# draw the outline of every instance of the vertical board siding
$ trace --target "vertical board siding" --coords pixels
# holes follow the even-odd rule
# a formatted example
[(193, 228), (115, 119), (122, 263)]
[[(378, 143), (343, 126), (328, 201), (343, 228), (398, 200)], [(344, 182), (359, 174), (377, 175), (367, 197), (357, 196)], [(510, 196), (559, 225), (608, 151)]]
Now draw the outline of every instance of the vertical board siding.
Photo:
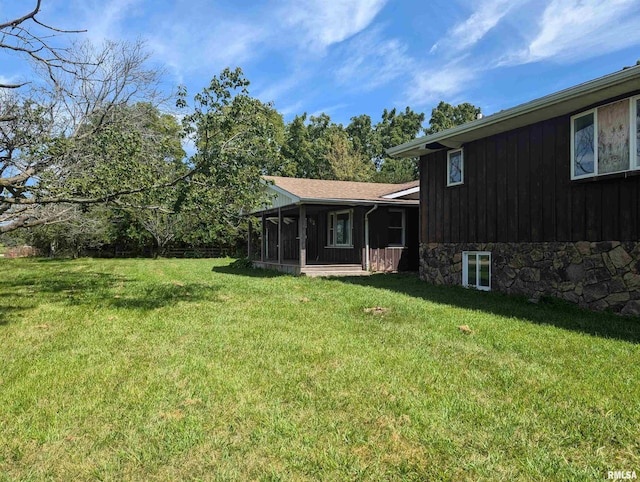
[[(465, 190), (467, 193), (467, 204), (466, 223), (468, 227), (465, 235), (462, 240), (463, 241), (470, 239), (476, 239), (477, 237), (478, 214), (477, 209), (477, 189), (472, 188), (469, 186), (476, 186), (478, 182), (477, 170), (478, 168), (478, 159), (474, 151), (475, 144), (472, 144), (468, 150), (468, 160), (465, 160)], [(460, 221), (465, 222), (465, 220)]]
[(507, 233), (504, 239), (518, 239), (518, 210), (519, 206), (518, 197), (518, 167), (517, 136), (517, 132), (513, 131), (508, 132), (506, 150), (506, 161), (505, 182), (507, 191), (506, 198), (507, 205), (506, 208), (506, 217)]
[(531, 205), (529, 180), (530, 176), (530, 141), (528, 129), (518, 129), (517, 148), (517, 153), (518, 170), (517, 174), (518, 196), (518, 237), (516, 241), (521, 242), (529, 241), (531, 238), (531, 226), (530, 217)]
[(509, 173), (507, 165), (507, 133), (496, 136), (496, 162), (495, 160), (496, 170), (496, 239), (508, 239), (509, 218), (508, 213), (508, 175)]
[(530, 241), (535, 242), (541, 242), (543, 239), (543, 216), (542, 203), (543, 199), (542, 186), (543, 185), (541, 177), (546, 175), (542, 163), (542, 124), (534, 124), (530, 129), (529, 170), (530, 192), (531, 209), (530, 210)]
[(557, 118), (554, 123), (555, 135), (555, 149), (553, 153), (553, 162), (551, 168), (554, 172), (555, 180), (555, 212), (556, 240), (564, 242), (571, 240), (571, 205), (570, 156), (566, 155), (565, 147), (569, 145), (570, 139), (570, 129), (567, 129), (564, 118)]
[(486, 214), (487, 206), (486, 202), (487, 198), (486, 194), (488, 189), (486, 175), (486, 157), (485, 146), (486, 144), (484, 140), (478, 141), (476, 154), (477, 158), (477, 185), (469, 187), (476, 190), (477, 210), (476, 214), (477, 218), (477, 237), (481, 239), (487, 239), (487, 219)]
[(497, 241), (497, 225), (498, 221), (497, 210), (497, 178), (498, 174), (496, 158), (496, 141), (498, 136), (493, 136), (488, 138), (485, 145), (486, 187), (486, 218), (487, 240), (491, 242)]
[[(541, 170), (536, 177), (541, 181), (542, 189), (542, 239), (546, 242), (550, 242), (556, 240), (556, 226), (555, 173), (555, 160), (556, 156), (555, 149), (556, 134), (553, 122), (542, 123), (542, 149)], [(552, 175), (546, 174), (551, 172)]]
[(571, 181), (570, 176), (570, 116), (563, 116), (468, 143), (464, 147), (464, 185), (447, 188), (446, 151), (441, 151), (422, 157), (421, 162), (421, 194), (422, 241), (427, 243), (506, 242), (600, 241), (605, 240), (635, 241), (640, 234), (640, 173), (633, 173), (629, 177), (615, 176), (586, 181)]
[(435, 176), (435, 209), (435, 238), (436, 242), (444, 242), (444, 191), (446, 188), (446, 153), (442, 152), (439, 155), (439, 162), (436, 163)]
[(424, 208), (428, 205), (429, 199), (428, 195), (429, 191), (427, 172), (426, 158), (420, 158), (420, 172), (426, 174), (420, 177), (420, 204), (421, 208), (419, 210), (419, 243), (424, 243), (428, 242), (428, 228), (429, 226), (428, 209)]

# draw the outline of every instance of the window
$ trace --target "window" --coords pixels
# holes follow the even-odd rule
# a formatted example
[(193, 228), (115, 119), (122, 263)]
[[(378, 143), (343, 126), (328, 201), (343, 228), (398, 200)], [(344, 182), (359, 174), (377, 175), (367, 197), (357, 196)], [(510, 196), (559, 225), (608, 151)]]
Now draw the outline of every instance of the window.
[(491, 286), (491, 252), (463, 252), (463, 265), (462, 282), (463, 286), (477, 288), (475, 289), (489, 291)]
[(627, 171), (640, 168), (640, 98), (636, 97), (632, 99), (623, 99), (576, 115), (571, 118), (571, 178), (576, 179), (612, 173)]
[(389, 246), (394, 246), (405, 247), (405, 211), (397, 209), (389, 209), (388, 228), (388, 242)]
[(453, 186), (463, 184), (464, 178), (463, 152), (461, 148), (447, 153), (447, 186)]
[(345, 210), (343, 211), (330, 212), (328, 215), (328, 246), (345, 247), (352, 247), (352, 242), (353, 210)]

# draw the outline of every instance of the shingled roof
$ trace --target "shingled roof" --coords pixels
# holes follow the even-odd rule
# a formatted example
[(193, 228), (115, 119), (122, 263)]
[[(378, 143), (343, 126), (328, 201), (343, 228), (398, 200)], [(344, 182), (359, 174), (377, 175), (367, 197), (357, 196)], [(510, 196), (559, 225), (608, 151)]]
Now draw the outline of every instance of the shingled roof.
[(264, 176), (265, 180), (272, 181), (276, 187), (289, 193), (303, 201), (316, 201), (328, 200), (371, 201), (395, 203), (417, 203), (417, 200), (397, 199), (390, 199), (383, 197), (391, 194), (396, 193), (419, 186), (419, 180), (401, 184), (375, 183), (345, 181), (293, 178), (274, 176)]

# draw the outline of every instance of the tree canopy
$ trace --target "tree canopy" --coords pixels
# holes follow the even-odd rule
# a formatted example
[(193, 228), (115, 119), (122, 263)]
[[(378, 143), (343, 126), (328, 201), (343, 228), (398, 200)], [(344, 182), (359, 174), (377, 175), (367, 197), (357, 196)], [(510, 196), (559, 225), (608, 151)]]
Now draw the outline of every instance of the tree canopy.
[(469, 103), (464, 103), (454, 106), (442, 101), (432, 111), (429, 127), (424, 130), (425, 134), (430, 135), (477, 119), (478, 115), (481, 114), (481, 109)]
[[(42, 0), (35, 0), (33, 8), (16, 18), (0, 24), (0, 49), (30, 59), (34, 71), (29, 83), (0, 84), (0, 235), (21, 228), (37, 228), (41, 240), (56, 237), (77, 251), (79, 239), (94, 247), (123, 237), (135, 242), (152, 243), (157, 253), (172, 242), (194, 243), (233, 242), (246, 228), (242, 215), (262, 203), (261, 175), (401, 183), (418, 178), (418, 163), (413, 159), (393, 159), (386, 154), (387, 149), (415, 138), (422, 133), (431, 134), (475, 119), (481, 110), (468, 103), (453, 106), (442, 101), (432, 111), (428, 128), (424, 129), (425, 114), (410, 108), (383, 110), (378, 121), (365, 114), (353, 116), (347, 126), (334, 122), (327, 113), (295, 115), (288, 123), (272, 105), (249, 95), (249, 83), (240, 68), (224, 70), (190, 101), (186, 89), (179, 87), (175, 112), (159, 94), (160, 71), (148, 66), (149, 55), (142, 42), (109, 42), (96, 46), (88, 42), (71, 42), (66, 48), (53, 47), (51, 35), (78, 34), (79, 30), (67, 31), (45, 24), (39, 17)], [(194, 149), (188, 158), (183, 146), (187, 141)]]

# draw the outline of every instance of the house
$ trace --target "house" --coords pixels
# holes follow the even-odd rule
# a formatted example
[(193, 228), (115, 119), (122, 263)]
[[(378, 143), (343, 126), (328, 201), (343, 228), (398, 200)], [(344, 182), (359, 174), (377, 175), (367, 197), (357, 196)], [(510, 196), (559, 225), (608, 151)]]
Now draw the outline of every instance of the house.
[(640, 308), (640, 67), (633, 67), (429, 136), (423, 137), (390, 149), (389, 155), (420, 158), (420, 274), (423, 279), (435, 283), (470, 286), (482, 290), (496, 290), (533, 296), (552, 295), (596, 310), (609, 309), (622, 313), (639, 314)]
[[(260, 209), (251, 214), (261, 220), (260, 246), (259, 253), (249, 253), (256, 267), (275, 269), (295, 274), (365, 274), (371, 271), (418, 271), (418, 181), (404, 184), (387, 184), (264, 176), (264, 182), (269, 201)], [(250, 237), (254, 234), (250, 225)]]

